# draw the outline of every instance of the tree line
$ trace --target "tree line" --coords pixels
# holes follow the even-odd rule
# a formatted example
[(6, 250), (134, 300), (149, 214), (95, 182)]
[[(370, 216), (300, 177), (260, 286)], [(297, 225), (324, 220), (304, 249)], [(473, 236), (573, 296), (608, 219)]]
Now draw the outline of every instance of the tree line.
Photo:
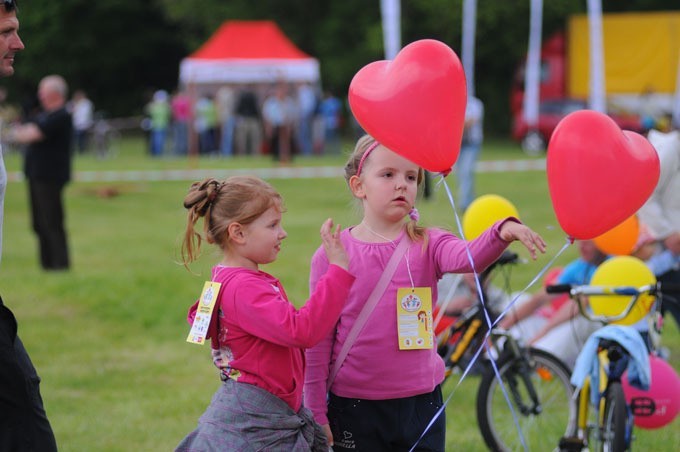
[[(196, 49), (227, 19), (274, 20), (298, 47), (319, 59), (323, 86), (344, 97), (352, 77), (364, 64), (384, 58), (379, 0), (151, 0), (141, 1), (119, 0), (19, 0), (20, 34), (27, 48), (16, 57), (14, 77), (3, 80), (12, 102), (29, 102), (41, 77), (49, 73), (58, 73), (66, 78), (72, 89), (84, 89), (98, 108), (113, 117), (141, 114), (150, 93), (157, 89), (176, 89), (180, 60)], [(527, 51), (530, 0), (505, 1), (479, 0), (476, 46), (476, 92), (486, 103), (486, 128), (492, 134), (507, 135), (510, 123), (509, 94), (515, 69)], [(401, 0), (402, 45), (423, 38), (439, 39), (460, 52), (462, 0)], [(565, 27), (568, 15), (586, 12), (586, 0), (546, 0), (544, 4), (543, 35), (547, 36)], [(680, 10), (677, 0), (603, 0), (603, 12), (669, 10)]]

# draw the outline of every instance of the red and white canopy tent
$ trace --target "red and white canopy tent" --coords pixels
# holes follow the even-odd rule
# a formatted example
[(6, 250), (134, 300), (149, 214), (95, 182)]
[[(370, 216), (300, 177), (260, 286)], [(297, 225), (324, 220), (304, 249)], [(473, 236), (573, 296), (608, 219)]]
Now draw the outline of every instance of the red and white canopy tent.
[(180, 62), (180, 82), (186, 86), (193, 85), (243, 84), (250, 83), (273, 83), (278, 81), (318, 83), (320, 77), (318, 60), (304, 53), (294, 45), (273, 21), (244, 21), (232, 20), (224, 22), (212, 36), (199, 48)]
[[(296, 83), (305, 82), (320, 84), (319, 61), (300, 50), (281, 30), (274, 21), (248, 21), (232, 20), (224, 22), (202, 46), (181, 61), (180, 66), (179, 81), (191, 97), (195, 99), (203, 95), (214, 95), (222, 85), (240, 86), (249, 85), (258, 96), (263, 98), (270, 86), (276, 82)], [(197, 154), (197, 138), (192, 126), (190, 132), (189, 154)]]

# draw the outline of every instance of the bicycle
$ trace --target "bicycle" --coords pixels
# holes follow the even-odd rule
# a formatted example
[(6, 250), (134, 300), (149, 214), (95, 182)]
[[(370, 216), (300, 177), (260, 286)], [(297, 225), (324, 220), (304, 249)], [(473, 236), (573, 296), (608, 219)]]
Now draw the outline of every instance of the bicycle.
[[(497, 451), (528, 450), (542, 451), (553, 449), (555, 437), (566, 433), (564, 426), (571, 422), (572, 413), (565, 409), (569, 404), (573, 391), (568, 367), (550, 353), (523, 345), (506, 331), (494, 327), (488, 335), (493, 349), (498, 355), (495, 366), (504, 385), (500, 385), (494, 369), (489, 361), (484, 363), (476, 398), (477, 419), (481, 434), (489, 449)], [(471, 357), (487, 339), (488, 327), (485, 311), (494, 320), (495, 314), (479, 302), (461, 314), (439, 338), (438, 351), (446, 363), (446, 380), (457, 370), (464, 370)], [(506, 251), (499, 259), (480, 275), (481, 288), (485, 287), (493, 271), (519, 261), (517, 254)], [(512, 408), (508, 407), (503, 388), (508, 395)], [(506, 288), (509, 284), (509, 277), (506, 273)]]
[[(598, 380), (597, 401), (591, 401), (591, 378), (586, 378), (581, 388), (575, 392), (570, 405), (576, 416), (568, 426), (566, 435), (560, 438), (558, 446), (560, 451), (579, 451), (583, 450), (610, 451), (625, 451), (630, 449), (633, 439), (634, 416), (648, 416), (654, 413), (654, 401), (650, 399), (636, 399), (627, 404), (621, 382), (622, 377), (632, 359), (630, 353), (619, 341), (607, 338), (600, 338), (597, 344)], [(663, 298), (662, 289), (671, 292), (678, 292), (679, 286), (675, 284), (665, 284), (663, 288), (661, 282), (638, 287), (622, 286), (607, 287), (586, 285), (555, 285), (546, 287), (547, 293), (568, 293), (570, 297), (576, 301), (581, 315), (592, 321), (609, 323), (626, 318), (642, 296), (649, 295), (656, 297), (655, 309), (659, 316)], [(631, 297), (624, 309), (618, 315), (598, 315), (586, 307), (585, 296), (618, 295)], [(592, 405), (594, 412), (589, 411)]]

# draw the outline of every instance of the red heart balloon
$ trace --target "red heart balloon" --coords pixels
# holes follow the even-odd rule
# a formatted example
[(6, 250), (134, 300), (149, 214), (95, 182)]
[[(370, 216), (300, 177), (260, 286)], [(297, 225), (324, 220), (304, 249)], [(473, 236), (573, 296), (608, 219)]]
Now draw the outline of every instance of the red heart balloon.
[(577, 239), (592, 239), (610, 230), (634, 214), (646, 201), (656, 186), (659, 176), (659, 160), (656, 151), (646, 138), (634, 132), (621, 130), (611, 118), (604, 114), (589, 110), (579, 110), (568, 115), (560, 121), (549, 142), (547, 157), (547, 176), (553, 207), (560, 226), (571, 237)]
[(367, 65), (357, 72), (351, 82), (348, 95), (350, 107), (355, 117), (364, 130), (384, 146), (430, 171), (448, 173), (458, 157), (463, 131), (466, 100), (466, 86), (463, 68), (455, 52), (445, 44), (439, 41), (428, 39), (414, 42), (403, 48), (392, 61), (377, 61)]

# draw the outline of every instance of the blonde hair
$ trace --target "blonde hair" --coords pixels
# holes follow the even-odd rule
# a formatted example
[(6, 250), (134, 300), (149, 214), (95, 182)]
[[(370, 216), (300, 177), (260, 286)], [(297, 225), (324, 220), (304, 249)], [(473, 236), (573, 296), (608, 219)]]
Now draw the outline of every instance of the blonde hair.
[[(367, 134), (359, 138), (353, 151), (350, 155), (344, 167), (344, 176), (348, 185), (351, 178), (357, 175), (362, 158), (366, 152), (377, 140), (371, 136)], [(412, 241), (427, 240), (426, 228), (418, 225), (416, 220), (410, 219), (406, 226), (406, 230), (409, 237)], [(419, 187), (424, 178), (424, 172), (422, 168), (418, 168), (417, 184)], [(367, 161), (370, 160), (370, 154), (366, 156), (362, 165), (362, 173)]]
[[(223, 251), (229, 243), (228, 226), (235, 222), (245, 225), (250, 224), (271, 207), (276, 207), (280, 212), (284, 211), (283, 200), (280, 194), (268, 183), (256, 177), (250, 176), (235, 176), (222, 181), (208, 179), (193, 183), (184, 199), (183, 205), (188, 211), (187, 224), (181, 250), (182, 259), (185, 267), (198, 258), (202, 239), (211, 244), (217, 244)], [(195, 225), (203, 216), (203, 235), (196, 231)]]

